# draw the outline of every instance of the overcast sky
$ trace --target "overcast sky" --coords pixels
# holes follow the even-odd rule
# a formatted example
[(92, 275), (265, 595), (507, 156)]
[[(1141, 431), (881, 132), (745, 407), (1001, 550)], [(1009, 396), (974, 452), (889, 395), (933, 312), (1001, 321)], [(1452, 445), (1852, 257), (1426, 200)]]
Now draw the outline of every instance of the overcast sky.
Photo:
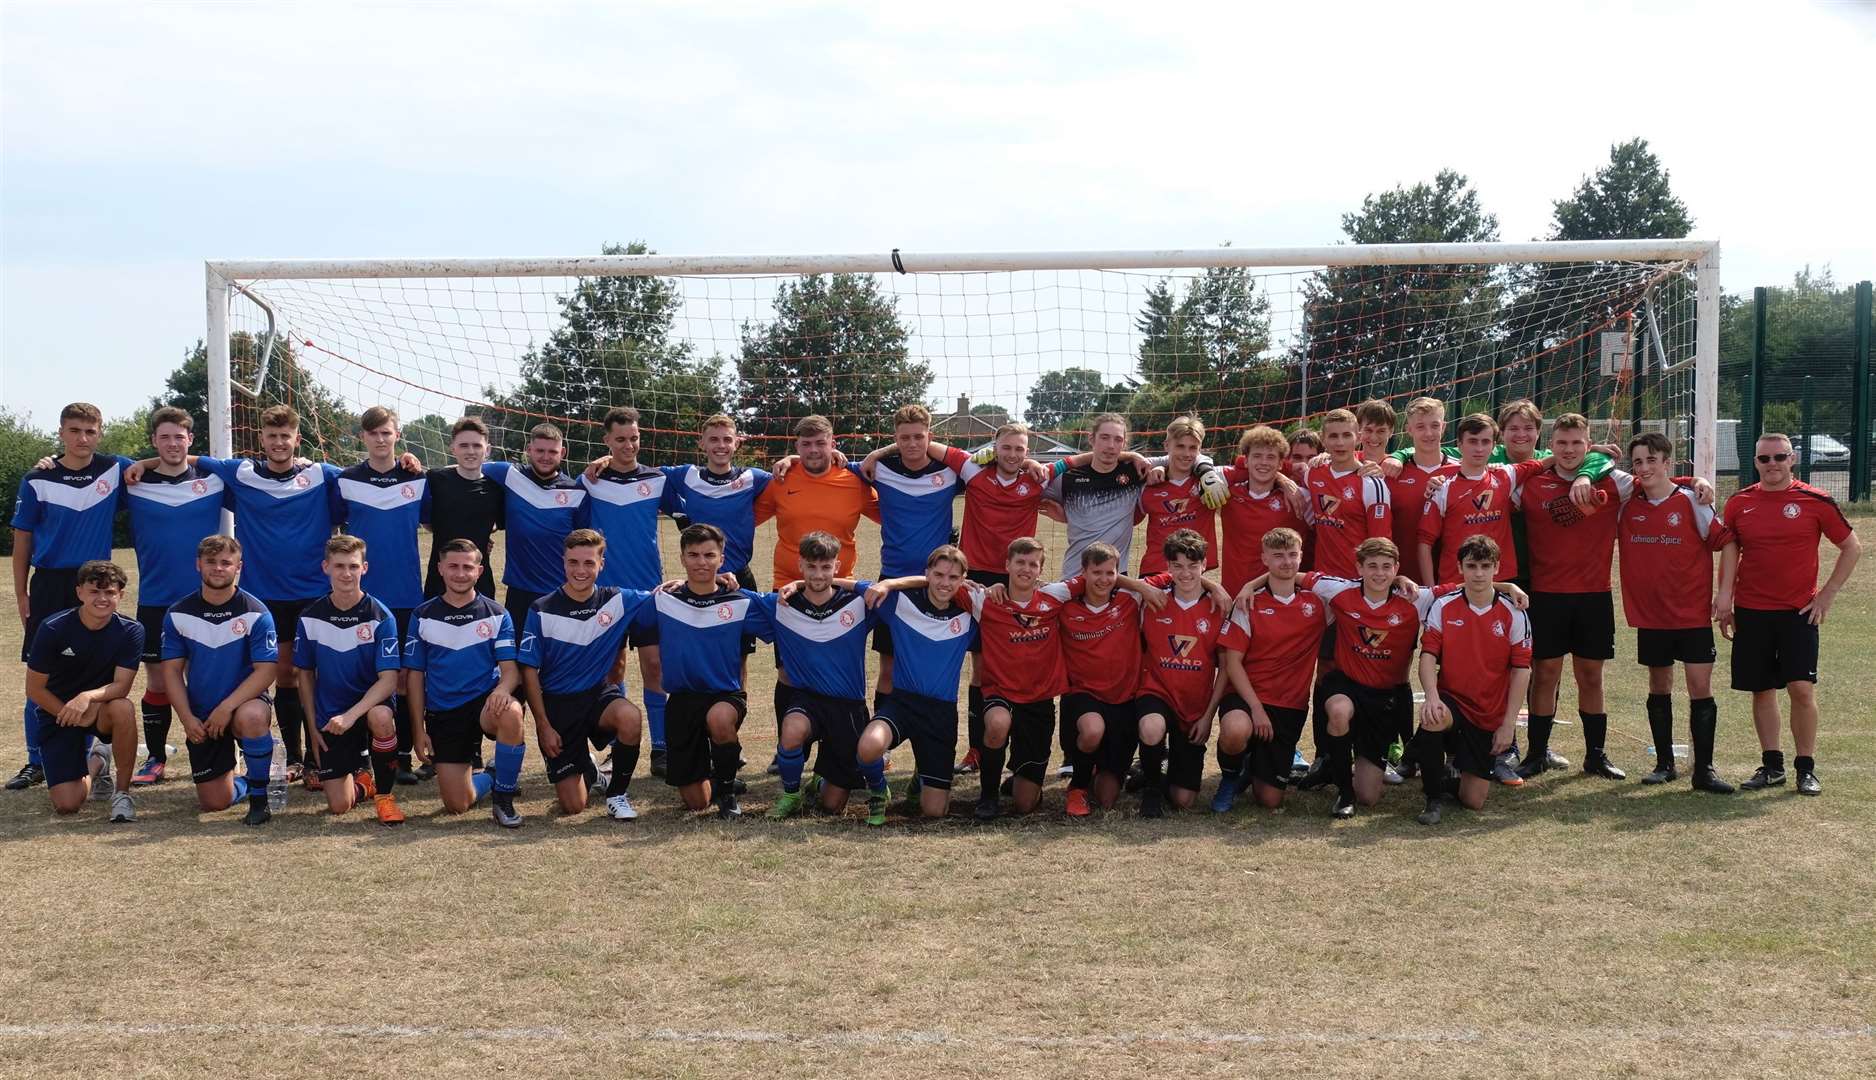
[(202, 261), (214, 257), (466, 256), (593, 253), (602, 241), (641, 238), (672, 254), (1307, 245), (1340, 240), (1339, 218), (1367, 194), (1455, 168), (1471, 177), (1508, 240), (1543, 236), (1551, 207), (1627, 137), (1648, 138), (1705, 236), (1720, 239), (1728, 289), (1786, 282), (1800, 266), (1831, 264), (1840, 281), (1876, 276), (1876, 142), (1870, 139), (1876, 4), (1158, 4), (895, 3), (529, 4), (34, 4), (0, 5), (0, 239), (4, 272), (1, 401), (50, 427), (65, 400), (88, 397), (115, 415), (142, 405), (204, 329)]

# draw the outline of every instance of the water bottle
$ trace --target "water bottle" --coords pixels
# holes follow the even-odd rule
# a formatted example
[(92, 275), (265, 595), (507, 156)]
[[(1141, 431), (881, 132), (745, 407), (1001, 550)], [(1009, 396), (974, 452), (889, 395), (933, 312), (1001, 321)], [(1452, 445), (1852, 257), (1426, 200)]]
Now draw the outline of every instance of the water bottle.
[(267, 790), (268, 808), (271, 813), (280, 813), (287, 805), (289, 786), (287, 780), (283, 753), (277, 748), (271, 759)]

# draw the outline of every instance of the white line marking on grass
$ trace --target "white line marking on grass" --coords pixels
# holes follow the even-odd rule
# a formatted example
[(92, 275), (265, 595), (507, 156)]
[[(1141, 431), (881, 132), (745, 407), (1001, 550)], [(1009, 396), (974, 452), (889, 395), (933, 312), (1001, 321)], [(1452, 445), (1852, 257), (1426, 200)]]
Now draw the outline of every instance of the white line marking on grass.
[[(26, 1039), (77, 1036), (238, 1037), (247, 1039), (292, 1036), (315, 1038), (404, 1039), (595, 1044), (666, 1043), (701, 1045), (749, 1045), (782, 1044), (836, 1048), (945, 1046), (960, 1047), (999, 1046), (1032, 1049), (1093, 1049), (1161, 1046), (1172, 1048), (1223, 1045), (1271, 1046), (1450, 1043), (1481, 1044), (1489, 1041), (1482, 1031), (1470, 1029), (1376, 1032), (1230, 1032), (1195, 1030), (1057, 1036), (910, 1030), (804, 1033), (750, 1029), (676, 1030), (573, 1029), (560, 1027), (482, 1027), (442, 1025), (209, 1023), (69, 1021), (48, 1023), (0, 1025), (0, 1038)], [(1759, 1027), (1702, 1025), (1691, 1027), (1657, 1027), (1572, 1030), (1569, 1035), (1589, 1041), (1630, 1040), (1657, 1041), (1731, 1039), (1773, 1041), (1851, 1041), (1876, 1039), (1876, 1025), (1853, 1027)]]

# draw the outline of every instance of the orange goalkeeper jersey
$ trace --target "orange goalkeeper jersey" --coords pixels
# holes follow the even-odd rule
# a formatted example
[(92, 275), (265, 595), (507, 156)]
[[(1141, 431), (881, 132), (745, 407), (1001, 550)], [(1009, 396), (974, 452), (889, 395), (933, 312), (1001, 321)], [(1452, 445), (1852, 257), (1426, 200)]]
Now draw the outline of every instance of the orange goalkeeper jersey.
[(772, 588), (800, 577), (798, 552), (801, 538), (812, 531), (826, 531), (841, 541), (839, 572), (843, 577), (852, 573), (857, 557), (854, 534), (861, 514), (879, 521), (878, 499), (874, 490), (847, 468), (831, 468), (817, 477), (798, 464), (783, 478), (772, 481), (758, 497), (755, 508), (757, 525), (774, 517), (777, 527), (777, 540), (774, 554)]

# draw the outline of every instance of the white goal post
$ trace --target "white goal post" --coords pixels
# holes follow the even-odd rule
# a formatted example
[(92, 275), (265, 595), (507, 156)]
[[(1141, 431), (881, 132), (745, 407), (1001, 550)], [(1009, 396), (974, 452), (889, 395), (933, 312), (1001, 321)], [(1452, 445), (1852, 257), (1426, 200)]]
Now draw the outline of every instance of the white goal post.
[[(1679, 264), (1694, 296), (1684, 349), (1671, 358), (1661, 350), (1660, 329), (1655, 326), (1652, 352), (1637, 340), (1634, 361), (1643, 368), (1651, 355), (1661, 377), (1691, 367), (1691, 401), (1676, 429), (1691, 436), (1694, 472), (1710, 480), (1715, 476), (1720, 304), (1719, 245), (1715, 241), (1682, 239), (1429, 244), (1342, 245), (1282, 248), (1214, 248), (1084, 251), (840, 254), (784, 256), (631, 254), (540, 258), (211, 260), (206, 263), (209, 434), (212, 453), (227, 454), (233, 451), (235, 383), (231, 363), (231, 306), (239, 293), (265, 311), (270, 334), (275, 310), (264, 297), (269, 282), (327, 283), (368, 279), (486, 279), (651, 277), (685, 279), (864, 273), (888, 282), (925, 275), (1006, 274), (1046, 271), (1120, 272), (1180, 268), (1188, 272), (1223, 268), (1339, 268), (1480, 265), (1506, 269), (1543, 264)], [(423, 392), (421, 373), (402, 379), (414, 394)], [(1647, 326), (1657, 315), (1650, 307), (1637, 325)], [(1303, 401), (1309, 402), (1305, 361)]]

